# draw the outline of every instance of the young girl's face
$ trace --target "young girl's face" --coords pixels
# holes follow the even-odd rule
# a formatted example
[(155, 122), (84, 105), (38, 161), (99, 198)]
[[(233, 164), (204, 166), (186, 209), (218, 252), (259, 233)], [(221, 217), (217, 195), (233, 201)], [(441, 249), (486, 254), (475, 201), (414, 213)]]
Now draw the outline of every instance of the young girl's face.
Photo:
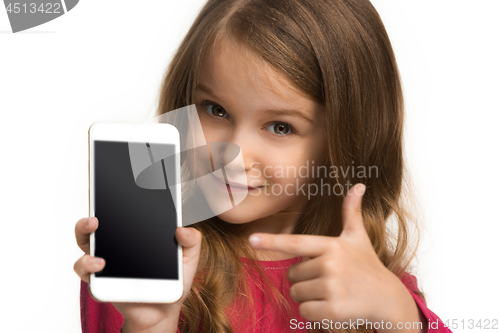
[[(199, 114), (206, 142), (229, 142), (237, 144), (241, 150), (245, 170), (239, 170), (246, 175), (248, 185), (258, 188), (248, 190), (248, 194), (244, 200), (233, 208), (218, 216), (224, 221), (239, 224), (258, 220), (266, 223), (278, 220), (273, 215), (280, 212), (291, 210), (300, 210), (307, 202), (308, 183), (312, 182), (310, 166), (322, 166), (326, 158), (326, 142), (324, 134), (324, 105), (313, 101), (293, 86), (261, 58), (242, 47), (234, 47), (226, 43), (220, 43), (218, 47), (204, 58), (197, 88), (194, 94), (194, 100)], [(306, 162), (309, 161), (309, 178), (301, 177), (298, 172), (303, 165), (301, 174), (305, 175)], [(295, 222), (297, 217), (281, 218), (280, 221)], [(209, 194), (216, 195), (222, 189), (214, 188)]]

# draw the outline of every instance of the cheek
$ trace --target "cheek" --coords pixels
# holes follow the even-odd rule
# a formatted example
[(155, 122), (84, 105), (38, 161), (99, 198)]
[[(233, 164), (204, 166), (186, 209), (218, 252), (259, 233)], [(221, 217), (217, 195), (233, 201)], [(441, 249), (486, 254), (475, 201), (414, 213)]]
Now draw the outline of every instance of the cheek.
[(218, 141), (217, 139), (220, 134), (221, 131), (217, 131), (214, 127), (210, 122), (201, 120), (201, 124), (204, 135), (207, 143), (212, 142)]
[(210, 147), (210, 142), (225, 142), (226, 140), (225, 139), (224, 130), (217, 128), (212, 125), (208, 124), (203, 124), (203, 121), (202, 123), (202, 127), (206, 143), (208, 145), (210, 154), (212, 154), (211, 145)]
[(299, 149), (296, 147), (293, 149), (287, 149), (285, 153), (284, 151), (274, 153), (269, 151), (263, 164), (266, 168), (263, 172), (263, 176), (267, 182), (277, 184), (284, 186), (290, 183), (289, 189), (293, 186), (304, 184), (312, 181), (312, 175), (311, 168), (316, 165), (317, 161), (315, 160), (313, 155), (309, 154), (307, 147), (303, 147)]

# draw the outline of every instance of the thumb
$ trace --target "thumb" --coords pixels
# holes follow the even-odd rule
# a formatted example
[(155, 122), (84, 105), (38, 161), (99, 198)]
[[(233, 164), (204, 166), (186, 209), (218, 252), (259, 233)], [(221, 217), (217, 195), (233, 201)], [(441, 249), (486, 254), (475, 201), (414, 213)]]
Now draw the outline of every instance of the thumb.
[(350, 189), (347, 195), (344, 199), (342, 207), (342, 220), (343, 228), (341, 236), (344, 235), (350, 236), (359, 235), (361, 232), (366, 234), (366, 230), (364, 225), (361, 208), (362, 198), (365, 192), (366, 187), (363, 183), (358, 183)]
[(194, 228), (189, 227), (178, 227), (175, 234), (176, 239), (183, 248), (183, 257), (191, 257), (199, 255), (200, 250), (202, 237), (200, 231)]

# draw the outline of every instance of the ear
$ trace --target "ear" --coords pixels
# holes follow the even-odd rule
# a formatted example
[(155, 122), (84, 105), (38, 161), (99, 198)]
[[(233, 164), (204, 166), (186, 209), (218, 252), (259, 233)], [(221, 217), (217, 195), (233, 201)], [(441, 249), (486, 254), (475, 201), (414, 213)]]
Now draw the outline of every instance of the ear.
[(362, 202), (362, 198), (366, 190), (366, 186), (362, 183), (358, 183), (350, 189), (347, 195), (344, 199), (342, 207), (342, 220), (343, 228), (341, 236), (343, 235), (351, 237), (359, 235), (364, 233), (368, 237), (364, 224), (362, 214), (361, 206)]

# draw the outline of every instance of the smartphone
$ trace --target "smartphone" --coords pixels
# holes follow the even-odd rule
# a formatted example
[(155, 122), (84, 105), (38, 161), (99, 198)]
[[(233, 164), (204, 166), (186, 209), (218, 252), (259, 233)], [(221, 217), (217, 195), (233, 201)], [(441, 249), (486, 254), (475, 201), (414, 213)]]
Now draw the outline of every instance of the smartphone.
[(179, 132), (174, 125), (163, 123), (95, 122), (89, 129), (89, 216), (98, 218), (98, 228), (90, 235), (90, 255), (104, 258), (106, 263), (104, 269), (90, 276), (90, 292), (97, 301), (105, 302), (174, 303), (182, 297), (183, 291), (182, 246), (178, 244), (175, 235), (176, 228), (182, 226), (182, 217), (180, 175), (180, 141)]

